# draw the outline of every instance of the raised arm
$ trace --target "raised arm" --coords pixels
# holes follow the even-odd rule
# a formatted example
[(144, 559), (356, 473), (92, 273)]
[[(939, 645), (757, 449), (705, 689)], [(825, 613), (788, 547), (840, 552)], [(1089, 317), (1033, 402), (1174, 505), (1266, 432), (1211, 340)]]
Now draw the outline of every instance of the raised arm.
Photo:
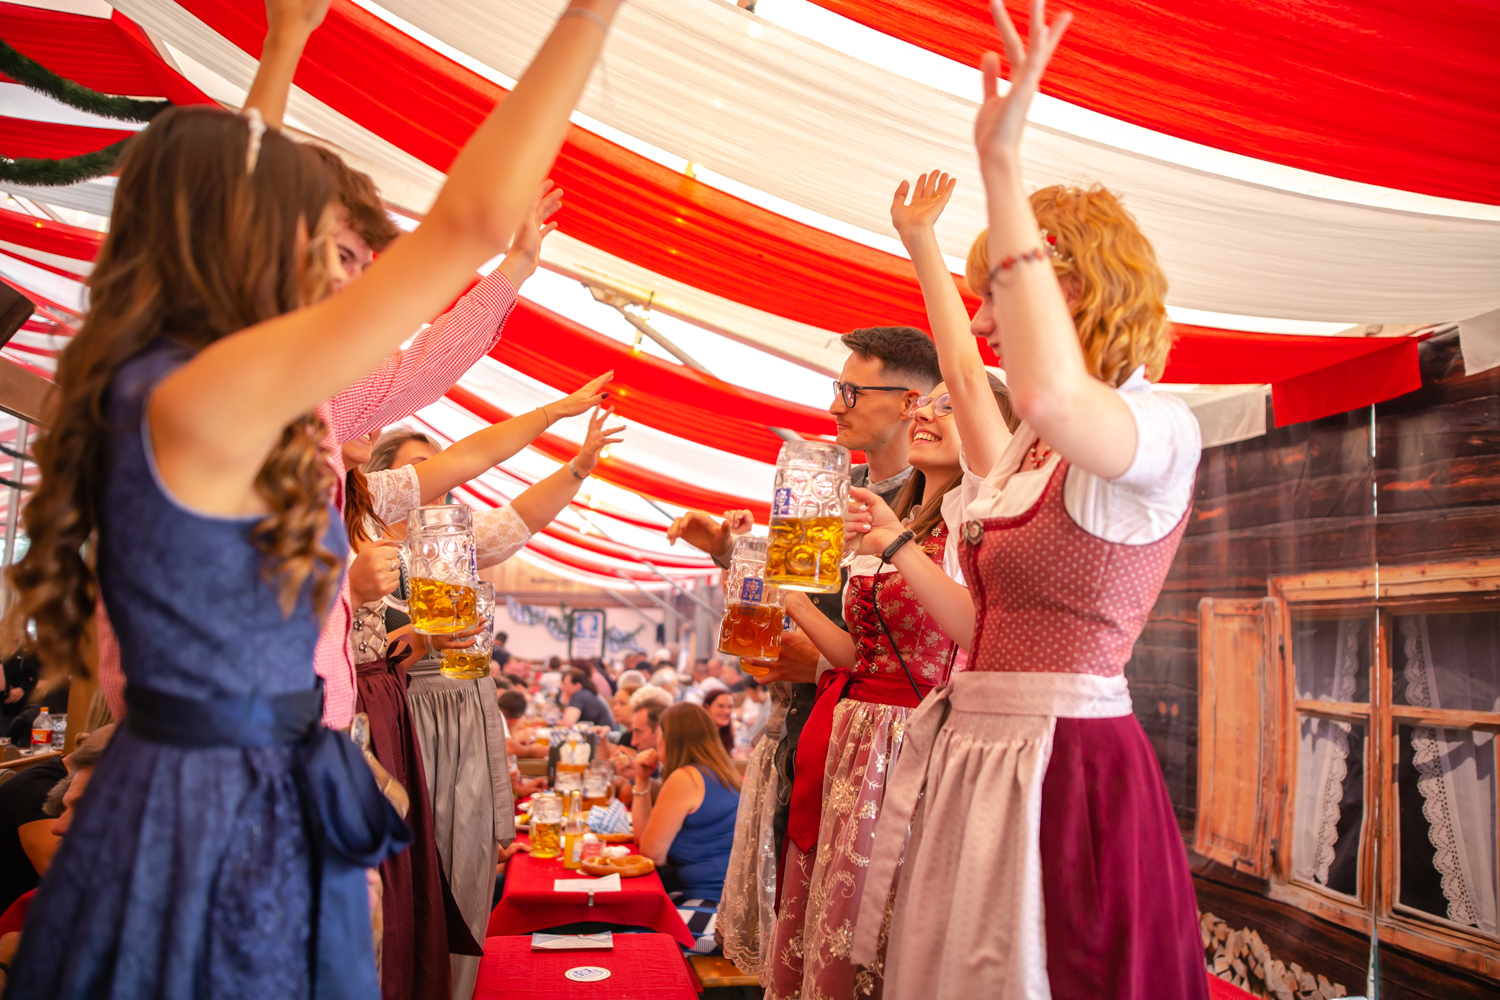
[(330, 6), (330, 0), (266, 0), (267, 30), (257, 71), (245, 101), (245, 108), (258, 108), (268, 128), (281, 130), (295, 71), (310, 35), (322, 22)]
[(943, 259), (934, 228), (957, 183), (938, 170), (919, 176), (914, 186), (903, 180), (896, 191), (891, 209), (892, 220), (917, 272), (945, 383), (954, 403), (954, 413), (969, 469), (980, 477), (988, 474), (1009, 443), (1011, 437), (988, 383), (987, 374), (970, 328), (967, 310)]
[(623, 425), (605, 428), (605, 422), (613, 412), (601, 407), (590, 418), (588, 432), (579, 454), (556, 472), (535, 484), (515, 498), (511, 506), (522, 519), (530, 532), (535, 533), (552, 521), (574, 498), (582, 482), (594, 469), (604, 448), (621, 440), (617, 435), (624, 430)]
[[(565, 13), (512, 93), (496, 107), (452, 163), (446, 184), (422, 225), (379, 258), (360, 282), (316, 304), (257, 325), (213, 343), (160, 383), (149, 403), (150, 428), (161, 473), (169, 488), (186, 503), (211, 513), (252, 513), (262, 509), (252, 485), (267, 455), (289, 423), (375, 366), (415, 329), (456, 296), (477, 266), (508, 246), (565, 137), (569, 116), (603, 45), (605, 29), (620, 0), (577, 0)], [(318, 234), (321, 220), (307, 220), (309, 232)]]
[(1013, 403), (1018, 414), (1035, 429), (1039, 437), (1075, 465), (1106, 480), (1118, 477), (1129, 468), (1136, 450), (1136, 428), (1127, 406), (1113, 389), (1089, 374), (1068, 307), (1039, 234), (1022, 179), (1020, 148), (1027, 113), (1047, 63), (1072, 18), (1065, 12), (1050, 26), (1045, 23), (1045, 0), (1034, 0), (1030, 28), (1030, 50), (1020, 39), (1001, 0), (992, 0), (992, 9), (1011, 68), (1009, 94), (998, 95), (1000, 59), (994, 52), (983, 56), (984, 101), (976, 121), (976, 141), (987, 198), (992, 301)]
[(608, 394), (600, 390), (614, 377), (612, 371), (601, 375), (567, 397), (469, 435), (437, 455), (415, 466), (423, 504), (432, 503), (454, 488), (473, 479), (524, 449), (555, 421), (583, 413), (607, 400)]

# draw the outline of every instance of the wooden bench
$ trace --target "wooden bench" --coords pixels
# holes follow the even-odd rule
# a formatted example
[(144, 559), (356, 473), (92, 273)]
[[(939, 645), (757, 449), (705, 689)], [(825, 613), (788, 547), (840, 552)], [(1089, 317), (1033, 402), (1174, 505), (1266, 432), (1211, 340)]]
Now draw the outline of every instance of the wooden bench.
[(689, 961), (700, 982), (706, 989), (721, 987), (759, 987), (758, 977), (748, 975), (739, 970), (731, 961), (722, 956), (691, 955)]

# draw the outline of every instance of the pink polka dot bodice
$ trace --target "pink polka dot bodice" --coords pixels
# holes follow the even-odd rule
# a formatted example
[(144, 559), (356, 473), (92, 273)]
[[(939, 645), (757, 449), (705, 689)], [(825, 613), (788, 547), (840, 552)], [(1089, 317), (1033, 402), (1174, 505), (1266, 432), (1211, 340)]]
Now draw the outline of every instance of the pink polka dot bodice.
[(976, 610), (976, 632), (967, 670), (1076, 673), (1120, 676), (1164, 582), (1187, 523), (1186, 512), (1175, 528), (1161, 540), (1141, 545), (1111, 542), (1095, 536), (1078, 526), (1064, 508), (1064, 487), (1069, 463), (1060, 461), (1037, 504), (1021, 515), (966, 521), (961, 528), (960, 556)]
[[(844, 614), (856, 651), (855, 673), (888, 673), (901, 675), (901, 669), (874, 609), (871, 584), (878, 584), (880, 612), (896, 641), (907, 667), (918, 684), (935, 686), (946, 682), (958, 651), (955, 643), (935, 622), (898, 572), (891, 571), (872, 576), (851, 576), (845, 601)], [(907, 544), (920, 545), (929, 558), (940, 564), (947, 537), (945, 525), (940, 522), (925, 540)]]

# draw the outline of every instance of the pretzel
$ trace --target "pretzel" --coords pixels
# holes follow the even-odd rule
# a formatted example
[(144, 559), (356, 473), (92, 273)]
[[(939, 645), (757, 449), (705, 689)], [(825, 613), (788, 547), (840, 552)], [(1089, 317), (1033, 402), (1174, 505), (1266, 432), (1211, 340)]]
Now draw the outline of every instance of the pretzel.
[(635, 854), (617, 858), (607, 857), (591, 858), (581, 863), (581, 870), (588, 875), (599, 877), (617, 874), (622, 878), (638, 877), (651, 873), (656, 867), (652, 860), (642, 855)]
[(596, 835), (601, 842), (607, 844), (628, 844), (634, 842), (634, 834), (628, 833), (601, 833)]

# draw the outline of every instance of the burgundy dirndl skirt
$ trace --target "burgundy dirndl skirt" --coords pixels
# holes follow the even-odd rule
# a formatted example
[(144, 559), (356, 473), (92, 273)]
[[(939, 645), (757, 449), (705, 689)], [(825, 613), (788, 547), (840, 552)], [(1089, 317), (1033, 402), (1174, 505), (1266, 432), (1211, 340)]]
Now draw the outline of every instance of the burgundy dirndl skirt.
[(358, 666), (356, 678), (357, 710), (369, 716), (372, 754), (406, 789), (411, 802), (407, 820), (415, 837), (410, 849), (382, 863), (384, 933), (381, 968), (382, 1000), (451, 1000), (449, 945), (442, 882), (433, 827), (433, 814), (419, 748), (408, 709), (405, 669), (383, 659)]
[(1048, 974), (1053, 1000), (1208, 1000), (1208, 986), (1193, 885), (1184, 847), (1157, 758), (1134, 715), (1101, 719), (1058, 718), (1042, 793), (1040, 839)]

